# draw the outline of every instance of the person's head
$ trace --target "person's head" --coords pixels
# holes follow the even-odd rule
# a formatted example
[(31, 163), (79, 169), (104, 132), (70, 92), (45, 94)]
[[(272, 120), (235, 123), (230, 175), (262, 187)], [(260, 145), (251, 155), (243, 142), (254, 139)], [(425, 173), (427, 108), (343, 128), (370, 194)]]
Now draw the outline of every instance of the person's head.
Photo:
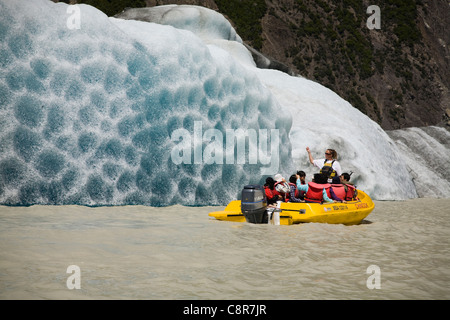
[(269, 188), (273, 190), (275, 182), (273, 178), (272, 177), (268, 177), (267, 179), (266, 177), (266, 184)]
[(348, 182), (349, 181), (350, 181), (351, 174), (344, 172), (346, 173), (342, 173), (340, 177), (341, 181), (343, 181), (343, 180)]
[(297, 174), (302, 182), (305, 182), (306, 177), (306, 173), (303, 171), (299, 170), (298, 172), (297, 170)]
[(290, 176), (289, 181), (291, 183), (296, 184), (297, 178), (298, 177), (294, 174)]
[(340, 177), (336, 176), (335, 175), (332, 179), (332, 184), (341, 184), (341, 180)]
[(306, 177), (306, 173), (303, 171), (299, 170), (298, 172), (297, 170), (297, 175), (301, 176), (299, 177), (301, 178), (305, 178)]
[(320, 173), (316, 173), (313, 178), (313, 182), (320, 184), (324, 184), (328, 183), (328, 178), (324, 175)]
[(332, 159), (336, 160), (337, 158), (337, 152), (333, 149), (327, 149), (325, 152), (325, 156), (327, 160), (334, 160)]

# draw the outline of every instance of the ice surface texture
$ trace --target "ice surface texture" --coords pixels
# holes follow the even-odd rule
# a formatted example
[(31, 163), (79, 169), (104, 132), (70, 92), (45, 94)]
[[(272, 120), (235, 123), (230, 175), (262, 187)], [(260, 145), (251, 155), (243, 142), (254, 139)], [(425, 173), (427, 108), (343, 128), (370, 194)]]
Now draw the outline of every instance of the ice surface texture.
[[(288, 141), (290, 118), (279, 114), (279, 107), (269, 91), (262, 86), (258, 78), (241, 67), (225, 52), (212, 56), (207, 46), (190, 32), (178, 30), (172, 27), (135, 21), (123, 21), (108, 17), (92, 7), (80, 5), (80, 29), (70, 29), (66, 21), (71, 17), (65, 4), (55, 4), (49, 1), (1, 1), (0, 6), (0, 65), (1, 69), (0, 86), (1, 105), (0, 116), (0, 203), (13, 205), (50, 204), (114, 205), (139, 204), (158, 206), (174, 204), (192, 205), (225, 204), (236, 197), (244, 184), (261, 182), (261, 163), (253, 164), (174, 164), (169, 153), (177, 142), (171, 140), (171, 135), (177, 128), (184, 128), (192, 134), (196, 120), (201, 123), (203, 131), (214, 128), (224, 133), (226, 129), (280, 129), (280, 140)], [(280, 145), (280, 157), (290, 159), (290, 143)], [(203, 149), (209, 142), (203, 141)]]
[[(306, 145), (312, 149), (316, 159), (322, 157), (326, 148), (337, 149), (343, 171), (354, 171), (353, 181), (377, 200), (395, 200), (417, 197), (416, 189), (425, 190), (430, 181), (421, 178), (420, 163), (376, 124), (332, 91), (312, 81), (273, 70), (258, 69), (240, 38), (222, 15), (208, 9), (191, 6), (168, 6), (128, 12), (128, 18), (142, 19), (150, 22), (110, 18), (94, 8), (86, 5), (70, 6), (45, 0), (1, 0), (0, 9), (0, 204), (18, 205), (45, 204), (117, 205), (134, 204), (161, 206), (174, 204), (191, 205), (226, 204), (237, 197), (244, 184), (263, 183), (262, 169), (267, 167), (266, 163), (251, 164), (248, 148), (245, 162), (223, 163), (194, 162), (195, 155), (202, 154), (217, 142), (218, 136), (206, 135), (213, 129), (220, 132), (225, 140), (227, 130), (276, 130), (279, 134), (279, 165), (276, 169), (287, 178), (297, 170), (305, 170), (309, 177), (318, 170), (310, 165), (305, 150)], [(192, 138), (191, 163), (174, 163), (170, 152), (181, 142), (170, 138), (177, 129), (184, 129)], [(197, 125), (208, 138), (195, 143)], [(448, 190), (448, 181), (444, 180), (435, 190)], [(410, 131), (401, 135), (408, 139)]]

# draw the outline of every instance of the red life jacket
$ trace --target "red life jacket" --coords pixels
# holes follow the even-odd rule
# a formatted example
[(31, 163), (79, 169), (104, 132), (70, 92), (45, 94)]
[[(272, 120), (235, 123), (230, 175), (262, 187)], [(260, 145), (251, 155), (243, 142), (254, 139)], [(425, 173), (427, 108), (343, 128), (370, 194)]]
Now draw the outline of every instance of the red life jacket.
[(333, 189), (333, 191), (337, 197), (341, 198), (339, 199), (347, 200), (346, 197), (346, 193), (345, 188), (343, 184), (332, 184), (331, 186)]
[(264, 186), (264, 188), (265, 194), (268, 199), (272, 198), (272, 196), (273, 196), (271, 191), (269, 187), (268, 186)]
[(356, 196), (356, 187), (352, 185), (348, 184), (346, 184), (347, 188), (347, 191), (345, 196), (345, 200), (349, 201), (353, 200)]
[(319, 184), (312, 182), (308, 182), (308, 190), (305, 195), (305, 200), (309, 202), (322, 203), (323, 201), (323, 190), (325, 187), (327, 194), (327, 196), (330, 197), (329, 190), (329, 189), (331, 185), (329, 184)]
[[(278, 192), (275, 188), (275, 187), (273, 188), (275, 189), (271, 189), (267, 186), (264, 186), (265, 191), (266, 195), (267, 198), (270, 199), (277, 195), (282, 196), (282, 194)], [(275, 185), (277, 184), (273, 185), (275, 186)]]
[[(333, 184), (331, 185), (336, 196), (344, 200), (349, 201), (353, 200), (353, 199), (355, 195), (355, 186), (347, 184)], [(345, 190), (346, 188), (347, 186), (347, 191)]]
[(268, 186), (264, 186), (265, 192), (267, 199), (269, 199), (269, 200), (273, 198), (275, 196), (274, 191), (276, 190), (271, 190)]

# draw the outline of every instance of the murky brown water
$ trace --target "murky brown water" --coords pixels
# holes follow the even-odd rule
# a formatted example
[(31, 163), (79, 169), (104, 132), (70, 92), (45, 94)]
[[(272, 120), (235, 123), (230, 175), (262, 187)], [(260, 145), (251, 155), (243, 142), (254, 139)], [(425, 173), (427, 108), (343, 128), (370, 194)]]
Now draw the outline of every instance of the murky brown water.
[[(351, 226), (320, 224), (306, 224), (290, 226), (256, 225), (216, 221), (208, 217), (208, 212), (218, 210), (210, 207), (194, 208), (177, 206), (165, 208), (157, 208), (137, 206), (92, 208), (73, 206), (0, 207), (0, 299), (450, 299), (450, 199), (415, 199), (402, 202), (376, 202), (376, 208), (361, 225)], [(68, 290), (67, 279), (78, 275), (79, 279), (70, 278), (73, 284), (79, 282), (81, 289)], [(67, 273), (67, 268), (73, 264), (79, 267), (79, 273)], [(379, 274), (367, 270), (372, 264), (378, 268)], [(367, 284), (374, 285), (379, 281), (379, 289), (369, 289)]]

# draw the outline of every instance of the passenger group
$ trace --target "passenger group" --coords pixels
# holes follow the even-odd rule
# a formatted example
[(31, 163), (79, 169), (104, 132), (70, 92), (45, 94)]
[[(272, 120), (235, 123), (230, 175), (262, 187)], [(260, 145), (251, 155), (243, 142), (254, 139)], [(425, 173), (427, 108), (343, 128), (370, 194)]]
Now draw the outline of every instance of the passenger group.
[(325, 152), (325, 159), (314, 160), (311, 154), (309, 147), (305, 149), (308, 153), (310, 163), (320, 169), (319, 173), (314, 174), (312, 181), (307, 183), (306, 180), (306, 175), (304, 171), (299, 171), (295, 174), (291, 175), (288, 182), (281, 174), (277, 174), (273, 177), (268, 177), (264, 186), (266, 197), (269, 204), (273, 204), (278, 201), (291, 202), (327, 203), (351, 201), (357, 199), (357, 192), (356, 188), (350, 181), (351, 174), (343, 173), (340, 165), (337, 159), (337, 151), (328, 148)]

